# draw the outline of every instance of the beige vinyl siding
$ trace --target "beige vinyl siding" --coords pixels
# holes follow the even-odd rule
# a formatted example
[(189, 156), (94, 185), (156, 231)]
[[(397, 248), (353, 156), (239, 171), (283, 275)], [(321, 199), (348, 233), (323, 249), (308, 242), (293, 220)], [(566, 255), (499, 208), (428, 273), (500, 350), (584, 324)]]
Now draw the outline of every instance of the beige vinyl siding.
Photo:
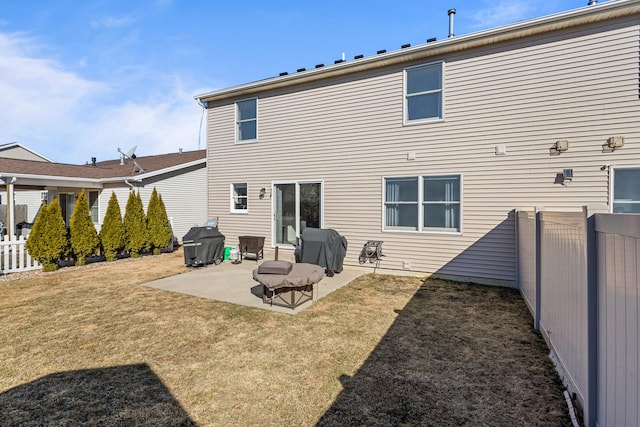
[(206, 166), (202, 164), (186, 170), (177, 171), (170, 174), (165, 174), (143, 182), (144, 187), (140, 189), (144, 207), (146, 211), (154, 186), (162, 197), (168, 216), (172, 221), (175, 235), (181, 243), (184, 235), (195, 225), (203, 225), (207, 218)]
[[(271, 246), (272, 211), (270, 195), (261, 200), (257, 198), (260, 187), (270, 188), (273, 181), (318, 179), (324, 181), (324, 227), (334, 228), (347, 237), (349, 246), (345, 263), (355, 265), (362, 245), (368, 240), (383, 240), (383, 268), (402, 269), (403, 261), (409, 262), (411, 270), (511, 282), (515, 281), (514, 209), (543, 207), (556, 210), (579, 210), (584, 204), (601, 211), (608, 211), (608, 171), (603, 165), (640, 165), (640, 131), (637, 125), (640, 109), (638, 78), (640, 36), (637, 19), (610, 23), (521, 40), (516, 44), (499, 45), (420, 62), (444, 61), (444, 122), (403, 125), (403, 67), (387, 68), (317, 84), (258, 94), (260, 142), (241, 146), (234, 144), (234, 113), (232, 100), (208, 109), (209, 216), (220, 216), (220, 229), (230, 242), (242, 233), (264, 235)], [(382, 231), (383, 177), (427, 175), (462, 174), (462, 235), (450, 234)], [(230, 182), (248, 182), (249, 215), (229, 214), (229, 186)], [(614, 152), (603, 153), (602, 146), (613, 135), (625, 135), (625, 147)], [(573, 168), (574, 180), (567, 187), (553, 182), (563, 168)], [(549, 153), (557, 139), (569, 139), (570, 150), (557, 156)], [(506, 156), (496, 156), (494, 149), (497, 144), (507, 145)], [(407, 160), (407, 152), (415, 152), (416, 160)]]
[(15, 146), (10, 148), (0, 149), (0, 157), (14, 159), (27, 160), (48, 162), (50, 161), (28, 150), (23, 147)]
[[(18, 205), (27, 205), (27, 215), (28, 217), (27, 222), (34, 223), (36, 217), (39, 212), (42, 203), (41, 194), (44, 191), (38, 190), (17, 190), (14, 192), (15, 204)], [(6, 205), (7, 203), (7, 196), (6, 192), (2, 192), (2, 203)]]
[[(203, 225), (207, 218), (206, 187), (206, 166), (202, 164), (185, 169), (162, 175), (136, 183), (135, 191), (139, 191), (145, 212), (147, 212), (149, 202), (154, 186), (162, 197), (168, 216), (172, 221), (175, 235), (181, 243), (183, 237), (193, 225)], [(111, 194), (115, 192), (123, 217), (131, 188), (121, 183), (105, 186), (99, 197), (99, 212), (100, 224), (102, 224)]]

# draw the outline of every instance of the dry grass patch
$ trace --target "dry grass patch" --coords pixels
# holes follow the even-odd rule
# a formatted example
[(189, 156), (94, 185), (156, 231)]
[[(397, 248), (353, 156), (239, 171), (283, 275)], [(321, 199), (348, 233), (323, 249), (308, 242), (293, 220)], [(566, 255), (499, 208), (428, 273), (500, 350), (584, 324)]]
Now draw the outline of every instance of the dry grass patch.
[(121, 261), (0, 282), (0, 416), (6, 425), (87, 423), (94, 424), (203, 425), (273, 425), (420, 424), (478, 424), (501, 425), (562, 425), (567, 423), (560, 385), (546, 354), (544, 343), (530, 328), (531, 321), (520, 297), (513, 291), (399, 277), (366, 275), (319, 301), (296, 316), (287, 315), (166, 292), (141, 286), (146, 281), (184, 272), (182, 252)]

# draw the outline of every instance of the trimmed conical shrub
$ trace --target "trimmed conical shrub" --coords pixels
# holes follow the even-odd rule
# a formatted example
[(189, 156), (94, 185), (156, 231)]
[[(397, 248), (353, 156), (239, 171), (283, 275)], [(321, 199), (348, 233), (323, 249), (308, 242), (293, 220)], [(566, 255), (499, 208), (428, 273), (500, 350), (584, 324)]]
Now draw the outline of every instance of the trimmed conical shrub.
[(26, 243), (26, 247), (30, 255), (41, 263), (44, 271), (53, 271), (57, 270), (59, 260), (64, 254), (68, 247), (68, 243), (67, 232), (60, 206), (56, 197), (54, 197), (49, 206), (43, 204)]
[(149, 234), (150, 245), (153, 251), (153, 254), (156, 255), (160, 253), (162, 248), (166, 247), (170, 244), (172, 236), (172, 232), (166, 212), (164, 204), (155, 187), (154, 189), (149, 202), (147, 213), (147, 223)]
[(147, 248), (148, 242), (148, 237), (146, 219), (142, 202), (139, 193), (130, 192), (126, 207), (124, 219), (125, 234), (126, 238), (125, 243), (125, 248), (131, 257), (140, 257), (143, 251)]
[(125, 231), (120, 208), (115, 192), (113, 192), (109, 201), (101, 229), (100, 234), (100, 238), (105, 257), (107, 261), (115, 261), (117, 257), (125, 248)]
[(89, 205), (84, 190), (82, 190), (75, 204), (73, 212), (71, 217), (69, 230), (70, 234), (70, 241), (72, 252), (76, 259), (76, 265), (85, 265), (87, 257), (95, 254), (99, 244), (99, 239), (89, 211)]

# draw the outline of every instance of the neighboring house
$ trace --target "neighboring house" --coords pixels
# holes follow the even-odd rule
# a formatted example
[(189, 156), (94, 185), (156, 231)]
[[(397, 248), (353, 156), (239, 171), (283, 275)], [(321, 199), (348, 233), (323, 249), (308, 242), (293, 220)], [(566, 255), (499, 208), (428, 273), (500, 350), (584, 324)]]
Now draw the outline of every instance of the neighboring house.
[(349, 240), (346, 264), (357, 264), (362, 245), (369, 240), (384, 240), (382, 268), (439, 274), (446, 277), (513, 286), (516, 279), (514, 209), (580, 210), (587, 205), (591, 212), (640, 212), (640, 92), (639, 83), (640, 0), (608, 2), (488, 30), (338, 63), (198, 95), (194, 98), (208, 109), (208, 159), (217, 165), (208, 169), (208, 216), (219, 216), (220, 228), (230, 242), (244, 234), (263, 235), (271, 247), (291, 248), (303, 225), (336, 229)]
[(206, 150), (199, 150), (151, 156), (137, 157), (134, 161), (123, 156), (118, 160), (103, 161), (85, 165), (62, 164), (49, 161), (45, 162), (36, 159), (28, 160), (4, 157), (0, 150), (0, 177), (6, 188), (3, 199), (4, 204), (9, 199), (6, 195), (7, 191), (14, 193), (15, 205), (28, 205), (28, 222), (34, 221), (43, 200), (49, 201), (54, 197), (58, 197), (66, 223), (70, 220), (76, 199), (82, 189), (86, 190), (92, 217), (98, 231), (100, 229), (112, 191), (117, 195), (122, 215), (124, 215), (129, 193), (132, 189), (139, 191), (146, 211), (154, 186), (162, 197), (173, 226), (175, 236), (181, 241), (183, 235), (195, 224), (202, 225), (206, 220)]
[(12, 143), (0, 144), (0, 158), (7, 158), (38, 161), (51, 162), (53, 161), (49, 159), (40, 154), (33, 151), (19, 143), (14, 142)]

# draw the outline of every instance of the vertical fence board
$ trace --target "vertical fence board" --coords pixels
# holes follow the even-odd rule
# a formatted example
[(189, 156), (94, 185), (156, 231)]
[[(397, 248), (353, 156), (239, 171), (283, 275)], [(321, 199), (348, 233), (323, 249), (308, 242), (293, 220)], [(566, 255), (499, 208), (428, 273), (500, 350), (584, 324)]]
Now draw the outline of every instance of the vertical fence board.
[(598, 214), (595, 217), (598, 246), (598, 365), (597, 422), (600, 427), (615, 426), (640, 426), (640, 376), (639, 346), (640, 316), (640, 215)]
[(581, 405), (585, 407), (588, 390), (588, 375), (587, 258), (587, 225), (585, 212), (541, 212), (539, 216), (540, 292), (540, 328), (552, 351), (561, 377), (570, 391), (575, 392)]
[(534, 323), (537, 323), (536, 312), (537, 308), (536, 299), (536, 221), (535, 212), (517, 211), (517, 233), (518, 279), (518, 286), (523, 297), (534, 319)]

